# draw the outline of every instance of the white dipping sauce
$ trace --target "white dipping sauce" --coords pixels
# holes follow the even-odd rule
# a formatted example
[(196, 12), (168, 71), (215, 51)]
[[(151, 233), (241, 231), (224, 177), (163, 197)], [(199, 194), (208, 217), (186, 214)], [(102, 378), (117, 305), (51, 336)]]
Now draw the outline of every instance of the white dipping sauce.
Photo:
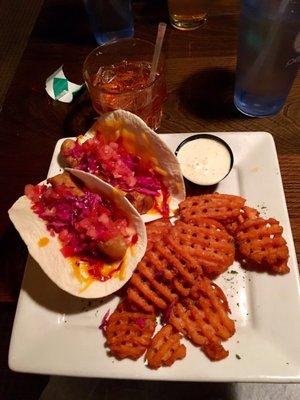
[(180, 147), (177, 156), (181, 169), (183, 175), (189, 180), (197, 184), (204, 185), (212, 185), (217, 183), (225, 177), (231, 168), (231, 156), (229, 150), (221, 143), (213, 139), (205, 138), (201, 138), (189, 141)]

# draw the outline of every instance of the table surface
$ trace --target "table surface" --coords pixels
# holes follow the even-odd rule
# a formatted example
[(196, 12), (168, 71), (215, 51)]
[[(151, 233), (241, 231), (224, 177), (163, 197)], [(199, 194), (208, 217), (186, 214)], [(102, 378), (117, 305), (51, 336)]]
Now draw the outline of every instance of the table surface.
[[(45, 178), (55, 143), (59, 138), (84, 132), (95, 115), (93, 111), (87, 94), (83, 94), (70, 104), (53, 101), (44, 90), (46, 78), (62, 64), (69, 79), (78, 83), (82, 82), (81, 70), (84, 58), (95, 46), (81, 0), (48, 0), (44, 5), (14, 78), (0, 116), (0, 180), (3, 191), (0, 197), (0, 232), (1, 236), (0, 305), (14, 308), (19, 291), (27, 255), (26, 249), (18, 235), (8, 220), (7, 210), (22, 193), (25, 184), (38, 182)], [(278, 154), (289, 213), (298, 257), (300, 250), (300, 77), (296, 80), (285, 105), (280, 113), (270, 118), (248, 118), (237, 112), (233, 105), (233, 90), (236, 55), (239, 7), (237, 0), (214, 0), (209, 11), (209, 17), (206, 25), (196, 31), (184, 32), (168, 27), (164, 44), (164, 48), (167, 59), (167, 73), (168, 95), (160, 132), (243, 131), (269, 131), (274, 137)], [(135, 26), (135, 36), (154, 42), (158, 21), (168, 21), (165, 1), (138, 2), (135, 6), (136, 19)], [(12, 324), (10, 318), (6, 324), (8, 330)]]

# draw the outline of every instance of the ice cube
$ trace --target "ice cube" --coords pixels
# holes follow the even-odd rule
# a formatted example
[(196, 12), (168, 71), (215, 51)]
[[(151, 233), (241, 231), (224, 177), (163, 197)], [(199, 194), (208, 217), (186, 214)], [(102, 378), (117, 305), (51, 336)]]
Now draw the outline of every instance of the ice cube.
[(114, 69), (107, 69), (103, 70), (101, 75), (102, 83), (105, 84), (112, 82), (112, 81), (116, 76), (117, 74)]
[(93, 87), (95, 87), (100, 84), (101, 84), (102, 77), (101, 79), (102, 73), (102, 67), (99, 67), (98, 71), (97, 71), (93, 77), (92, 83)]

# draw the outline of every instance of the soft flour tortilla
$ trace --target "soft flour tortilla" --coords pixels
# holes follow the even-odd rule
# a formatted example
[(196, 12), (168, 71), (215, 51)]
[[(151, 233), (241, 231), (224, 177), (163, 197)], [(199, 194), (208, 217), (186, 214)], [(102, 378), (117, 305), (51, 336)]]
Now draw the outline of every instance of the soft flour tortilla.
[[(167, 146), (154, 131), (149, 128), (141, 118), (127, 111), (119, 110), (100, 116), (97, 120), (85, 135), (79, 137), (80, 144), (93, 137), (99, 130), (108, 140), (117, 140), (120, 135), (125, 137), (124, 144), (125, 148), (129, 151), (134, 149), (135, 153), (139, 155), (145, 159), (150, 161), (161, 170), (164, 171), (163, 180), (170, 193), (170, 217), (178, 207), (178, 205), (185, 197), (185, 187), (183, 178), (177, 158)], [(158, 211), (152, 209), (147, 213), (141, 216), (144, 222), (149, 222), (162, 217)]]
[[(125, 270), (123, 279), (119, 278), (118, 274), (104, 282), (94, 280), (87, 288), (82, 291), (84, 287), (74, 275), (73, 268), (70, 261), (62, 255), (60, 249), (62, 246), (56, 235), (52, 237), (46, 227), (45, 221), (40, 218), (31, 209), (32, 203), (25, 195), (17, 200), (8, 212), (11, 220), (23, 239), (27, 246), (30, 254), (54, 283), (65, 291), (73, 295), (84, 298), (100, 298), (108, 295), (118, 290), (130, 279), (137, 264), (141, 259), (146, 251), (147, 239), (145, 226), (139, 214), (126, 198), (122, 196), (113, 188), (92, 175), (81, 171), (75, 171), (71, 170), (70, 172), (84, 183), (87, 188), (92, 191), (100, 194), (112, 201), (116, 206), (122, 210), (136, 230), (138, 237), (137, 243), (129, 248), (125, 256)], [(41, 247), (37, 244), (41, 238), (49, 238), (47, 246)]]

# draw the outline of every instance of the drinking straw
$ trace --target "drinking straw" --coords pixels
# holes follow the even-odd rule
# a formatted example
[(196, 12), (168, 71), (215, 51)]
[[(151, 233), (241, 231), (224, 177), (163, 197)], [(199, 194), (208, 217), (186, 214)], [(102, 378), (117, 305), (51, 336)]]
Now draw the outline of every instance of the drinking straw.
[(157, 71), (158, 63), (161, 51), (163, 41), (167, 25), (165, 24), (167, 23), (160, 22), (158, 26), (158, 29), (157, 34), (155, 47), (153, 56), (151, 68), (149, 82), (150, 80), (150, 84), (154, 79)]

